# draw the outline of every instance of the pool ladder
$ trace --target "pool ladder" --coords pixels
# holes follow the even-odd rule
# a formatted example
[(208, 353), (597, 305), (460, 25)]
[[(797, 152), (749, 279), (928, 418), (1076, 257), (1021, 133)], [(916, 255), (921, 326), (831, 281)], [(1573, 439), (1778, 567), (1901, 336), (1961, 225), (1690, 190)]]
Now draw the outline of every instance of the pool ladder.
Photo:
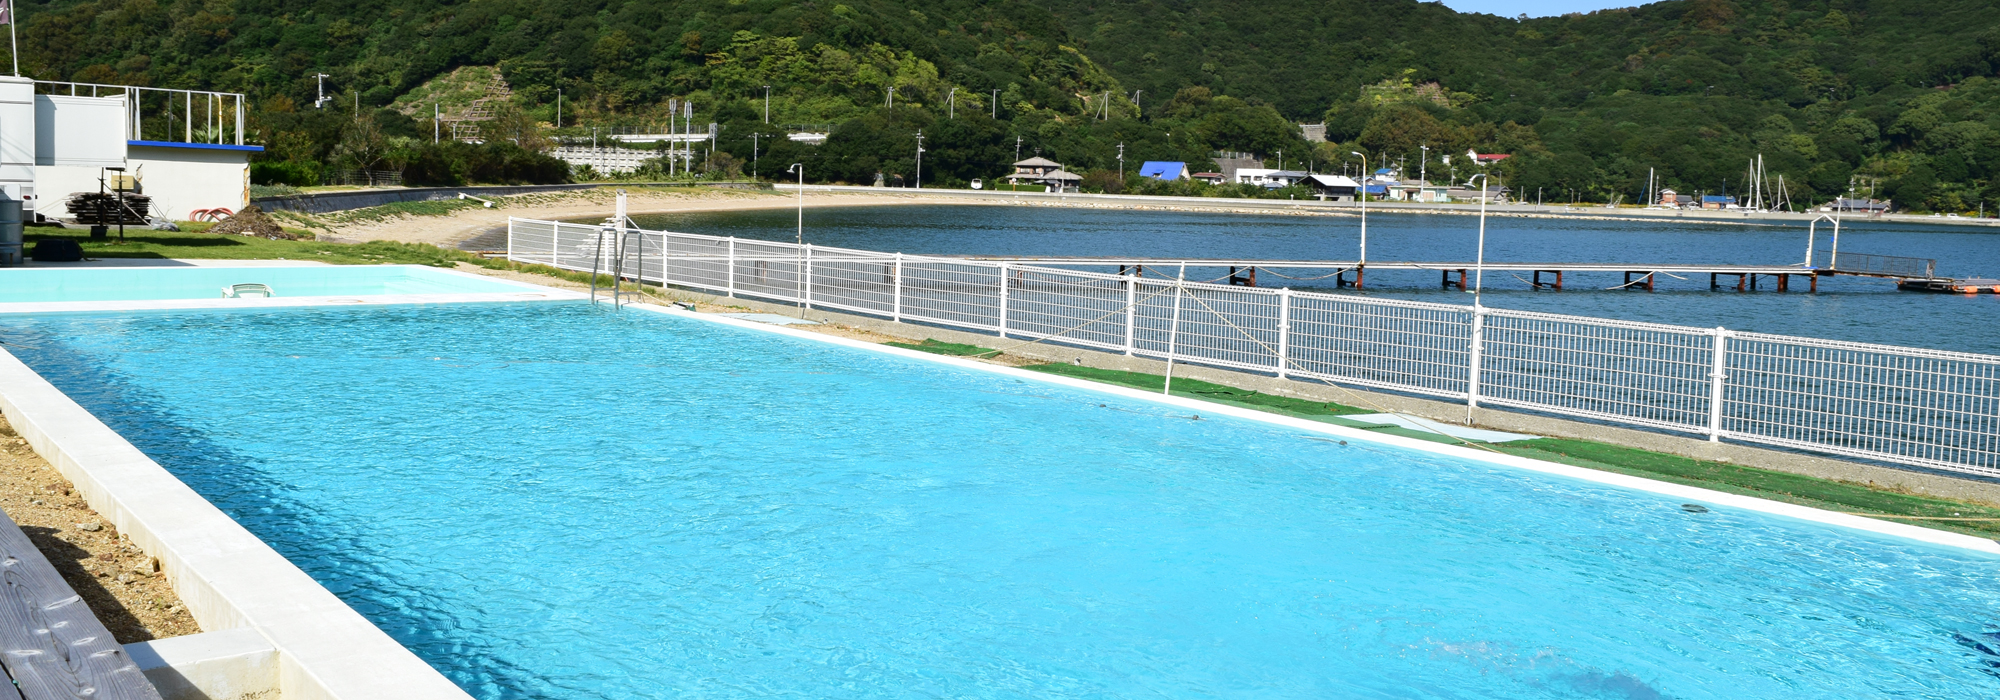
[[(623, 295), (622, 283), (624, 264), (627, 253), (628, 235), (638, 237), (643, 256), (643, 233), (629, 217), (610, 217), (599, 229), (593, 259), (590, 298), (593, 305), (598, 304), (597, 283), (599, 271), (604, 267), (605, 241), (606, 236), (615, 236), (611, 244), (614, 261), (607, 271), (611, 272), (614, 281), (613, 296), (614, 308), (622, 308)], [(633, 295), (643, 296), (642, 292), (634, 290)], [(635, 274), (635, 283), (644, 284), (640, 281)]]
[(237, 298), (260, 297), (267, 298), (276, 297), (275, 293), (268, 285), (261, 283), (241, 283), (228, 286), (222, 288), (222, 298)]

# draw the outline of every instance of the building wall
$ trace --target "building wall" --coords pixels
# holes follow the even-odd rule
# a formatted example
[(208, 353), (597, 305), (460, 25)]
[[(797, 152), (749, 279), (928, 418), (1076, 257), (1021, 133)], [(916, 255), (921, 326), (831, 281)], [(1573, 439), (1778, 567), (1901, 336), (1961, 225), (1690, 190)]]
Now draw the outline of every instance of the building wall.
[[(139, 176), (141, 191), (152, 199), (151, 214), (174, 220), (189, 220), (191, 211), (220, 207), (239, 212), (248, 202), (249, 171), (248, 152), (212, 149), (131, 145), (126, 162), (127, 173)], [(66, 202), (70, 193), (99, 190), (100, 169), (93, 167), (71, 166), (41, 166), (36, 168), (37, 201), (35, 211), (47, 218), (69, 218)]]

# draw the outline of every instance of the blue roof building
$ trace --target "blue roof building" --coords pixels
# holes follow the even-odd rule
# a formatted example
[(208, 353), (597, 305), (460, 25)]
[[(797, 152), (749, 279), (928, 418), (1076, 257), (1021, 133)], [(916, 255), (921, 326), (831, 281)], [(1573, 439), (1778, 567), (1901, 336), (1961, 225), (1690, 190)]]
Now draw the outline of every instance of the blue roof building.
[(1147, 161), (1139, 169), (1139, 176), (1166, 181), (1184, 180), (1190, 177), (1188, 169), (1184, 162), (1159, 161)]

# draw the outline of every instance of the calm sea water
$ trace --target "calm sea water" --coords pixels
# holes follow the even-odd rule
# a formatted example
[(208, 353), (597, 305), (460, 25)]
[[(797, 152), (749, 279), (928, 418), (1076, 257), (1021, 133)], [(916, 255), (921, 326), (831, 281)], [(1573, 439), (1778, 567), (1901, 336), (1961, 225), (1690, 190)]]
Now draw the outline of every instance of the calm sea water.
[[(1359, 240), (1359, 218), (1191, 213), (991, 206), (898, 206), (807, 209), (805, 239), (814, 244), (894, 252), (937, 254), (1050, 255), (1268, 259), (1356, 259)], [(2000, 295), (1965, 296), (1899, 292), (1888, 279), (1822, 278), (1818, 295), (1803, 292), (1803, 283), (1788, 293), (1711, 291), (1706, 276), (1681, 280), (1660, 276), (1654, 292), (1604, 289), (1624, 282), (1617, 272), (1567, 276), (1565, 291), (1537, 290), (1510, 272), (1488, 273), (1486, 303), (1496, 307), (1985, 353), (2000, 354)], [(1647, 263), (1794, 264), (1804, 261), (1808, 230), (1803, 226), (1488, 217), (1487, 256), (1491, 261)], [(2000, 232), (1962, 227), (1852, 222), (1842, 225), (1841, 251), (1934, 258), (1941, 276), (2000, 277)], [(1450, 215), (1373, 214), (1368, 219), (1370, 260), (1471, 261), (1476, 253), (1478, 217)], [(637, 216), (642, 226), (694, 233), (789, 241), (795, 236), (796, 211), (772, 210)], [(1439, 289), (1438, 272), (1369, 272), (1367, 295), (1469, 304), (1469, 294)], [(1264, 271), (1259, 284), (1310, 289), (1332, 286), (1326, 281), (1289, 280)], [(1325, 273), (1291, 270), (1283, 273), (1309, 278)], [(1822, 253), (1831, 246), (1824, 230), (1817, 244)]]
[(2000, 696), (2000, 575), (1992, 558), (1721, 508), (1693, 515), (1671, 499), (1354, 441), (1347, 446), (1276, 428), (1085, 392), (689, 320), (575, 304), (138, 314), (0, 319), (0, 341), (111, 426), (478, 698), (1604, 698), (1975, 698)]

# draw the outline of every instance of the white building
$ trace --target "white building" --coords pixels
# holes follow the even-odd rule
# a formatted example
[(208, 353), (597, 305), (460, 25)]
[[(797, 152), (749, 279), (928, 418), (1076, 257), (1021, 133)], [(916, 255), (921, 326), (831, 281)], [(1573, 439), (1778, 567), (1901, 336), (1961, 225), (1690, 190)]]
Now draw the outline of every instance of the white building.
[(16, 77), (0, 77), (0, 187), (8, 196), (25, 200), (23, 210), (50, 219), (69, 217), (65, 202), (72, 192), (98, 191), (108, 168), (120, 168), (138, 180), (140, 191), (152, 198), (152, 214), (174, 220), (189, 220), (196, 211), (223, 209), (232, 214), (248, 204), (249, 156), (264, 148), (243, 143), (243, 98), (242, 94), (40, 81)]
[(1237, 184), (1254, 184), (1274, 189), (1289, 186), (1306, 178), (1308, 174), (1302, 171), (1296, 171), (1260, 168), (1239, 168), (1235, 173), (1233, 182)]
[(623, 174), (635, 171), (648, 160), (668, 154), (662, 152), (618, 147), (599, 147), (562, 145), (553, 150), (553, 156), (574, 166), (589, 165), (595, 172), (605, 174)]

